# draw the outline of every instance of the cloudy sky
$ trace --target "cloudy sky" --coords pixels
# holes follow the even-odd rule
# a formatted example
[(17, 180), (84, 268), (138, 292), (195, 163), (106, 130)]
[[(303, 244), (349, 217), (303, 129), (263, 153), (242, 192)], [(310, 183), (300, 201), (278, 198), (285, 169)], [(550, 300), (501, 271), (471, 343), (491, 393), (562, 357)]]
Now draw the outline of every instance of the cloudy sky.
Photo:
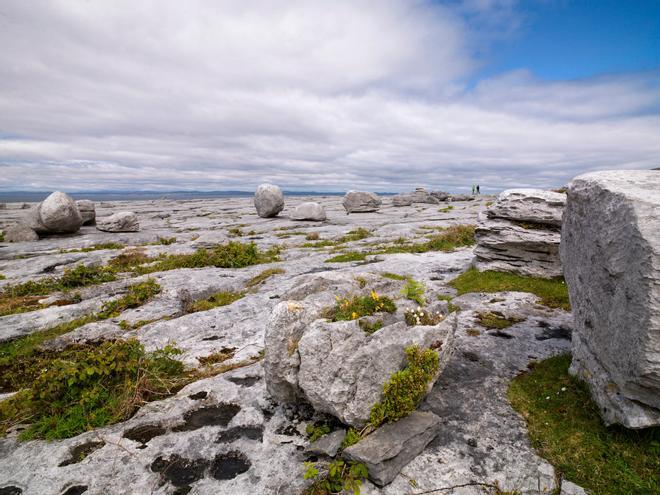
[(478, 181), (486, 192), (525, 186), (554, 187), (585, 171), (616, 168), (651, 168), (660, 166), (660, 5), (659, 1), (513, 0), (112, 0), (1, 0), (0, 13), (0, 190), (250, 190), (263, 181), (276, 183), (287, 189), (339, 191), (354, 188), (396, 192), (420, 185), (454, 191), (465, 190)]

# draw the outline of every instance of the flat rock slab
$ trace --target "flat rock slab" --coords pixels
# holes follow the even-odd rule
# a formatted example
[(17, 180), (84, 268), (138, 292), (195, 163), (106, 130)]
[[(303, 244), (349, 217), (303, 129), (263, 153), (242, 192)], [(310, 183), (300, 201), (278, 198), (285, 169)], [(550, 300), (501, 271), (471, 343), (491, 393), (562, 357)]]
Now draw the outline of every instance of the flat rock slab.
[(343, 454), (349, 459), (364, 463), (367, 467), (370, 479), (378, 485), (382, 486), (390, 483), (407, 464), (413, 459), (433, 440), (440, 430), (441, 422), (438, 416), (430, 412), (415, 411), (410, 415), (396, 422), (387, 424), (383, 426), (356, 444), (346, 449)]
[(313, 454), (325, 455), (331, 457), (335, 457), (346, 435), (346, 430), (340, 429), (325, 435), (310, 445), (307, 449), (307, 451)]

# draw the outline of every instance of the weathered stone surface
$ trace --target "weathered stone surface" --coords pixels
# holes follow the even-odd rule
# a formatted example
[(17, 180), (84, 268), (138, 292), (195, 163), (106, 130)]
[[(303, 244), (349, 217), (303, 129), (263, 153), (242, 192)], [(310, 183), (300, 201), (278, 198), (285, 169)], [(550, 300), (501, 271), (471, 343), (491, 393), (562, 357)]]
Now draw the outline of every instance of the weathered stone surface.
[(442, 202), (446, 201), (450, 198), (450, 194), (446, 192), (442, 191), (431, 191), (430, 195), (434, 197), (439, 200), (438, 201)]
[(561, 276), (562, 272), (559, 250), (561, 235), (558, 228), (525, 228), (519, 224), (505, 219), (490, 218), (482, 212), (478, 218), (478, 224), (475, 232), (476, 246), (474, 250), (476, 257), (476, 265), (479, 270), (492, 270), (512, 272), (525, 275), (547, 278)]
[(439, 199), (430, 194), (425, 188), (421, 187), (417, 187), (414, 192), (411, 193), (412, 198), (414, 203), (435, 204), (439, 204)]
[(81, 215), (83, 220), (83, 225), (89, 225), (94, 224), (96, 216), (95, 207), (94, 202), (90, 200), (77, 200), (76, 204)]
[(327, 217), (325, 210), (318, 202), (305, 202), (295, 207), (291, 214), (291, 218), (295, 220), (325, 221)]
[(420, 454), (423, 450), (439, 433), (441, 425), (440, 418), (431, 412), (416, 411), (406, 417), (393, 423), (386, 424), (356, 444), (344, 450), (344, 455), (349, 459), (364, 463), (369, 473), (369, 479), (380, 486), (388, 484), (396, 477), (403, 467)]
[(360, 191), (349, 191), (344, 197), (342, 203), (347, 213), (358, 213), (375, 212), (380, 208), (382, 201), (375, 193)]
[(68, 194), (57, 191), (50, 195), (43, 201), (31, 209), (25, 218), (25, 223), (36, 232), (41, 234), (74, 233), (78, 231), (83, 221), (74, 200)]
[(450, 201), (471, 201), (475, 200), (475, 196), (470, 195), (466, 194), (455, 194), (450, 196)]
[(39, 238), (38, 234), (32, 229), (26, 225), (21, 224), (17, 224), (9, 227), (4, 230), (4, 236), (5, 242), (22, 242), (37, 241)]
[(591, 173), (576, 177), (569, 185), (567, 206), (562, 227), (561, 254), (573, 310), (576, 331), (573, 342), (573, 360), (571, 371), (587, 380), (606, 424), (619, 423), (630, 428), (641, 428), (660, 424), (660, 173), (653, 171), (637, 171), (630, 170)]
[(340, 429), (325, 435), (312, 444), (306, 449), (309, 453), (334, 457), (337, 453), (346, 435), (346, 430)]
[(120, 211), (109, 216), (97, 219), (96, 224), (96, 228), (101, 231), (108, 232), (138, 232), (140, 229), (139, 221), (136, 213), (128, 211)]
[(396, 207), (409, 206), (413, 204), (413, 198), (411, 194), (403, 193), (401, 194), (397, 194), (392, 197), (392, 205)]
[(550, 225), (560, 227), (562, 222), (562, 216), (566, 202), (566, 194), (538, 189), (509, 189), (500, 194), (494, 204), (490, 206), (487, 213), (490, 218), (501, 218), (516, 221)]
[(265, 218), (275, 217), (284, 209), (284, 196), (281, 190), (278, 186), (270, 184), (261, 184), (256, 190), (254, 198), (254, 203), (258, 216)]
[(429, 385), (433, 384), (448, 361), (453, 351), (454, 318), (450, 317), (436, 326), (422, 326), (408, 327), (403, 321), (387, 326), (371, 335), (364, 332), (355, 321), (333, 323), (322, 320), (315, 321), (303, 332), (298, 345), (300, 368), (298, 374), (298, 385), (304, 396), (317, 411), (332, 414), (346, 424), (361, 427), (368, 421), (371, 407), (381, 399), (383, 386), (394, 372), (404, 367), (406, 363), (404, 349), (412, 345), (418, 345), (423, 348), (436, 347), (440, 357), (439, 371)]

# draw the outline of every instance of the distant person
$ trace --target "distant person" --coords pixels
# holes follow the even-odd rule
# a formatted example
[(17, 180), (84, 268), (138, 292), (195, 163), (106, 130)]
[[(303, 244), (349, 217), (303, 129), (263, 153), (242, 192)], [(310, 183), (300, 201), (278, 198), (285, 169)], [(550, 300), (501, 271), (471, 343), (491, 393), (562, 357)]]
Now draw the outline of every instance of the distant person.
[(475, 195), (475, 186), (473, 183), (472, 188), (472, 195)]
[(476, 192), (478, 196), (480, 193), (480, 187), (477, 183), (476, 188)]

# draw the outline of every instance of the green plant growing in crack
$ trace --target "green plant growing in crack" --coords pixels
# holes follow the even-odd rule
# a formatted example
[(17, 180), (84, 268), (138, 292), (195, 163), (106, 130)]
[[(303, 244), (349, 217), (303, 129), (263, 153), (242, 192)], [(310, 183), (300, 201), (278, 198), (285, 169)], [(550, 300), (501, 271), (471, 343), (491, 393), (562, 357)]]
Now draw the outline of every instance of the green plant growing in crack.
[(305, 492), (306, 495), (326, 495), (344, 492), (356, 495), (360, 495), (360, 490), (362, 483), (368, 476), (368, 472), (366, 466), (362, 463), (340, 459), (335, 459), (324, 468), (319, 469), (318, 465), (312, 462), (305, 462), (305, 468), (304, 479), (310, 479), (315, 481)]
[(379, 312), (395, 313), (396, 309), (396, 305), (389, 297), (378, 295), (374, 290), (367, 296), (357, 296), (342, 298), (337, 297), (337, 302), (335, 306), (327, 310), (324, 316), (334, 321), (340, 321), (355, 320), (365, 316), (370, 316)]
[(426, 302), (424, 295), (425, 291), (425, 287), (423, 283), (416, 281), (412, 278), (408, 278), (405, 285), (400, 291), (401, 295), (407, 299), (417, 302), (418, 305), (423, 306)]
[(521, 322), (525, 320), (524, 318), (514, 316), (506, 317), (503, 313), (496, 311), (490, 311), (482, 313), (478, 313), (476, 317), (479, 324), (484, 327), (490, 329), (504, 329)]
[(306, 428), (306, 432), (309, 440), (312, 443), (331, 432), (331, 428), (325, 424), (317, 425), (313, 424), (309, 424)]

